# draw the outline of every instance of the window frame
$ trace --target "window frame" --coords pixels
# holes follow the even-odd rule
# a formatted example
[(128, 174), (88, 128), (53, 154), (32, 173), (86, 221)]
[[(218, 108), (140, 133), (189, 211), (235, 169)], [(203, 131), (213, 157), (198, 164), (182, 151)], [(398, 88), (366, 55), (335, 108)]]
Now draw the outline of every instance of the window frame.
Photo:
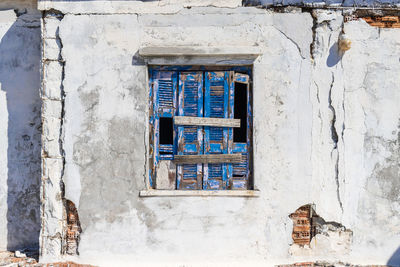
[[(241, 152), (246, 153), (241, 150), (241, 146), (247, 145), (248, 165), (247, 169), (248, 175), (247, 189), (234, 190), (233, 188), (227, 188), (219, 190), (228, 192), (233, 191), (254, 191), (254, 179), (253, 156), (253, 115), (252, 111), (253, 107), (253, 89), (252, 82), (253, 70), (251, 65), (241, 66), (181, 66), (177, 65), (171, 66), (167, 65), (148, 65), (149, 83), (149, 139), (150, 143), (149, 156), (149, 174), (147, 178), (149, 182), (149, 189), (160, 190), (155, 188), (156, 184), (156, 179), (154, 169), (161, 160), (168, 160), (167, 158), (155, 157), (153, 153), (159, 153), (158, 148), (154, 143), (155, 136), (159, 130), (157, 125), (155, 123), (154, 117), (157, 112), (154, 111), (154, 101), (155, 97), (153, 88), (154, 82), (152, 72), (155, 71), (168, 71), (177, 73), (174, 79), (174, 86), (179, 87), (179, 73), (182, 72), (204, 72), (232, 71), (248, 75), (249, 81), (241, 81), (248, 83), (247, 104), (247, 128), (246, 132), (247, 136), (247, 142), (237, 142), (233, 143), (233, 127), (228, 128), (232, 135), (232, 143), (230, 147), (230, 153)], [(178, 132), (174, 123), (173, 127), (174, 135), (173, 139), (176, 145), (179, 137), (174, 132)], [(204, 189), (204, 185), (203, 187), (195, 190), (196, 191), (204, 191), (206, 192), (214, 189)], [(178, 189), (176, 186), (175, 189), (171, 189), (171, 191), (189, 191), (191, 190)], [(177, 156), (176, 146), (173, 145), (174, 149), (173, 154)], [(178, 174), (176, 171), (175, 182), (178, 180)], [(247, 196), (253, 196), (253, 192), (248, 195), (244, 194)], [(240, 80), (236, 81), (233, 80), (232, 83), (236, 82), (240, 83)], [(178, 109), (178, 99), (175, 108)], [(176, 91), (179, 96), (179, 88)], [(172, 112), (171, 116), (173, 119), (174, 115)], [(233, 195), (239, 195), (241, 194), (234, 193)], [(182, 195), (187, 195), (187, 193), (182, 193)], [(179, 97), (174, 96), (176, 100)], [(195, 195), (204, 195), (202, 193)], [(225, 193), (221, 193), (220, 195), (225, 195)], [(230, 102), (232, 106), (235, 104)], [(169, 117), (170, 115), (163, 114)], [(203, 78), (203, 85), (205, 81)]]

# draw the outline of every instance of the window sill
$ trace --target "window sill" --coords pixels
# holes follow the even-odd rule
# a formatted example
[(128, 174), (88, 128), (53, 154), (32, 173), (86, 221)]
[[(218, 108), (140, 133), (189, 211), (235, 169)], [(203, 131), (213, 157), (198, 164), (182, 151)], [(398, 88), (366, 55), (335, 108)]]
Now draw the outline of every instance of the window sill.
[(260, 191), (258, 190), (143, 190), (139, 192), (139, 197), (181, 197), (185, 196), (190, 197), (259, 197)]

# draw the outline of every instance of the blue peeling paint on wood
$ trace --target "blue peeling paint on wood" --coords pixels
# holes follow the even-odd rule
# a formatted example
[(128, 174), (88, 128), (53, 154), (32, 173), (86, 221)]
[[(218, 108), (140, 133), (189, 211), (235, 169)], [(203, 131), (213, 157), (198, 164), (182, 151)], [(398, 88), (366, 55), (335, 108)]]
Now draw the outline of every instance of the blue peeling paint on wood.
[(250, 156), (251, 129), (251, 122), (252, 124), (251, 115), (251, 95), (249, 83), (249, 76), (245, 74), (236, 73), (233, 80), (237, 83), (243, 83), (247, 84), (246, 90), (247, 90), (246, 97), (247, 95), (247, 116), (246, 143), (239, 143), (237, 142), (233, 143), (233, 153), (242, 153), (242, 161), (239, 163), (233, 164), (233, 175), (231, 185), (232, 189), (250, 189), (250, 181), (249, 183), (250, 173), (249, 163), (250, 161)]
[[(235, 75), (234, 71), (230, 71), (227, 78), (229, 89), (229, 100), (228, 117), (232, 119), (233, 117), (234, 119), (234, 75)], [(233, 168), (233, 164), (228, 164), (227, 167), (227, 173), (226, 188), (232, 188)], [(229, 131), (228, 136), (228, 149), (227, 153), (232, 155), (233, 151), (233, 128), (229, 128), (228, 131)]]
[(172, 118), (176, 111), (177, 101), (177, 72), (150, 70), (150, 78), (151, 86), (150, 95), (152, 111), (150, 115), (150, 122), (153, 127), (153, 137), (150, 146), (152, 152), (150, 156), (151, 157), (153, 166), (151, 166), (150, 179), (150, 186), (153, 188), (155, 184), (156, 171), (160, 160), (172, 160), (174, 153), (173, 145), (159, 145), (159, 132), (160, 118), (165, 117)]
[[(179, 77), (178, 104), (178, 116), (190, 116), (203, 117), (203, 72), (180, 72)], [(178, 155), (203, 154), (203, 136), (202, 127), (192, 126), (178, 126), (178, 146), (177, 151)], [(177, 166), (177, 189), (187, 189), (198, 190), (202, 189), (202, 183), (203, 171), (202, 164), (186, 164)]]
[[(229, 72), (205, 72), (205, 87), (204, 104), (205, 108), (204, 113), (204, 117), (221, 118), (229, 118)], [(226, 154), (228, 151), (228, 137), (230, 128), (214, 127), (204, 126), (205, 138), (205, 154)], [(204, 164), (205, 174), (203, 178), (203, 189), (217, 190), (218, 189), (226, 189), (228, 182), (228, 164)]]
[[(186, 164), (177, 166), (177, 189), (189, 189), (196, 190), (205, 189), (210, 190), (233, 189), (252, 189), (248, 178), (252, 175), (250, 171), (251, 161), (251, 128), (252, 121), (251, 108), (251, 100), (249, 75), (252, 71), (250, 67), (231, 67), (224, 71), (211, 72), (207, 71), (183, 71), (187, 70), (206, 70), (210, 67), (194, 66), (154, 66), (149, 70), (150, 80), (149, 98), (150, 102), (150, 127), (153, 131), (150, 144), (150, 163), (154, 166), (150, 166), (149, 174), (150, 178), (150, 187), (154, 188), (155, 170), (160, 160), (173, 160), (173, 155), (237, 153), (242, 153), (243, 159), (242, 163), (232, 164)], [(176, 115), (187, 116), (223, 118), (234, 118), (234, 87), (237, 82), (247, 84), (247, 112), (247, 143), (233, 143), (233, 128), (185, 126), (174, 125), (173, 145), (159, 144), (159, 119), (163, 117), (171, 118)]]

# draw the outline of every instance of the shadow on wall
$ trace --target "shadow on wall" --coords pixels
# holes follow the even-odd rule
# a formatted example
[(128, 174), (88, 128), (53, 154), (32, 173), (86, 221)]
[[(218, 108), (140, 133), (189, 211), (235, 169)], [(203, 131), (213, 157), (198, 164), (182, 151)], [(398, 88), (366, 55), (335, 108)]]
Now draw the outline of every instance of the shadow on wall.
[[(8, 125), (0, 125), (0, 127), (7, 127), (7, 137), (3, 137), (2, 140), (8, 140), (7, 157), (7, 246), (7, 250), (21, 250), (27, 248), (37, 250), (39, 246), (40, 218), (40, 181), (41, 173), (40, 169), (41, 155), (41, 102), (39, 93), (40, 87), (40, 22), (38, 16), (37, 23), (32, 15), (24, 14), (19, 17), (7, 31), (0, 41), (0, 89), (5, 92), (6, 106), (0, 107), (2, 111), (7, 111), (9, 117), (3, 119)], [(27, 15), (27, 23), (22, 19)], [(7, 116), (7, 114), (0, 114), (0, 116)], [(0, 208), (5, 208), (3, 204)]]
[(326, 63), (328, 67), (333, 67), (338, 63), (340, 62), (343, 56), (343, 52), (340, 50), (339, 49), (338, 43), (337, 42), (330, 48), (328, 57)]
[(389, 260), (388, 260), (387, 264), (388, 266), (399, 267), (400, 265), (400, 246), (393, 254)]

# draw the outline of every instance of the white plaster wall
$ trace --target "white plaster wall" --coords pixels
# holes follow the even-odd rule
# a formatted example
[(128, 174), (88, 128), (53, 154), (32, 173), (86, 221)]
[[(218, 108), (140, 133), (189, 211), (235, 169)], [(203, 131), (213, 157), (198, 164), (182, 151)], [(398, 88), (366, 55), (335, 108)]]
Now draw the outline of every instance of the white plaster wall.
[[(388, 262), (400, 243), (398, 228), (398, 184), (398, 121), (399, 117), (398, 62), (399, 43), (397, 30), (376, 30), (360, 20), (345, 24), (344, 29), (353, 43), (353, 48), (344, 54), (338, 54), (334, 47), (343, 26), (342, 17), (338, 12), (321, 11), (314, 14), (315, 21), (309, 13), (276, 14), (257, 8), (194, 8), (173, 10), (168, 14), (64, 15), (59, 27), (59, 35), (63, 45), (61, 58), (65, 59), (63, 141), (65, 156), (65, 196), (77, 205), (82, 227), (78, 261), (108, 266), (158, 263), (163, 266), (181, 264), (260, 265), (300, 261), (323, 260), (384, 264)], [(146, 131), (148, 91), (145, 66), (136, 58), (139, 47), (158, 46), (259, 46), (264, 52), (254, 63), (254, 161), (255, 183), (261, 194), (260, 198), (138, 198), (138, 192), (146, 187), (147, 172), (146, 157), (148, 142)], [(340, 223), (353, 232), (350, 247), (339, 245), (344, 240), (334, 238), (321, 245), (315, 243), (311, 249), (290, 250), (292, 225), (288, 216), (300, 206), (314, 202), (318, 214), (326, 220)], [(332, 138), (333, 130), (339, 139)]]
[(246, 0), (242, 2), (246, 5), (261, 6), (278, 6), (295, 5), (299, 6), (320, 7), (318, 8), (325, 7), (337, 7), (339, 6), (348, 7), (399, 7), (400, 4), (398, 0), (347, 0), (343, 1), (335, 0), (306, 0), (308, 1), (300, 0)]
[(400, 173), (400, 106), (400, 75), (400, 29), (376, 29), (361, 20), (345, 24), (345, 31), (353, 41), (353, 48), (343, 57), (344, 83), (344, 122), (346, 126), (344, 133), (344, 155), (343, 178), (345, 206), (343, 217), (345, 224), (354, 231), (354, 244), (353, 253), (355, 258), (365, 261), (371, 261), (375, 259), (384, 259), (386, 255), (398, 250), (389, 262), (395, 266), (400, 265), (399, 241), (400, 235), (400, 195), (399, 191)]
[(1, 1), (0, 6), (0, 151), (0, 250), (30, 248), (38, 248), (40, 224), (39, 203), (40, 173), (40, 133), (41, 129), (40, 114), (40, 99), (39, 95), (40, 81), (40, 13), (32, 9), (35, 1)]
[(228, 7), (232, 8), (242, 6), (275, 7), (290, 6), (297, 6), (319, 8), (329, 7), (333, 8), (342, 7), (363, 7), (378, 8), (382, 7), (387, 8), (396, 8), (400, 7), (400, 0), (309, 0), (159, 0), (155, 1), (143, 0), (114, 0), (110, 1), (104, 0), (79, 1), (73, 0), (38, 0), (38, 7), (42, 10), (47, 10), (53, 8), (64, 13), (106, 13), (110, 14), (117, 13), (130, 13), (137, 12), (141, 13), (166, 12), (173, 10), (177, 11), (185, 7), (209, 6), (220, 7)]

